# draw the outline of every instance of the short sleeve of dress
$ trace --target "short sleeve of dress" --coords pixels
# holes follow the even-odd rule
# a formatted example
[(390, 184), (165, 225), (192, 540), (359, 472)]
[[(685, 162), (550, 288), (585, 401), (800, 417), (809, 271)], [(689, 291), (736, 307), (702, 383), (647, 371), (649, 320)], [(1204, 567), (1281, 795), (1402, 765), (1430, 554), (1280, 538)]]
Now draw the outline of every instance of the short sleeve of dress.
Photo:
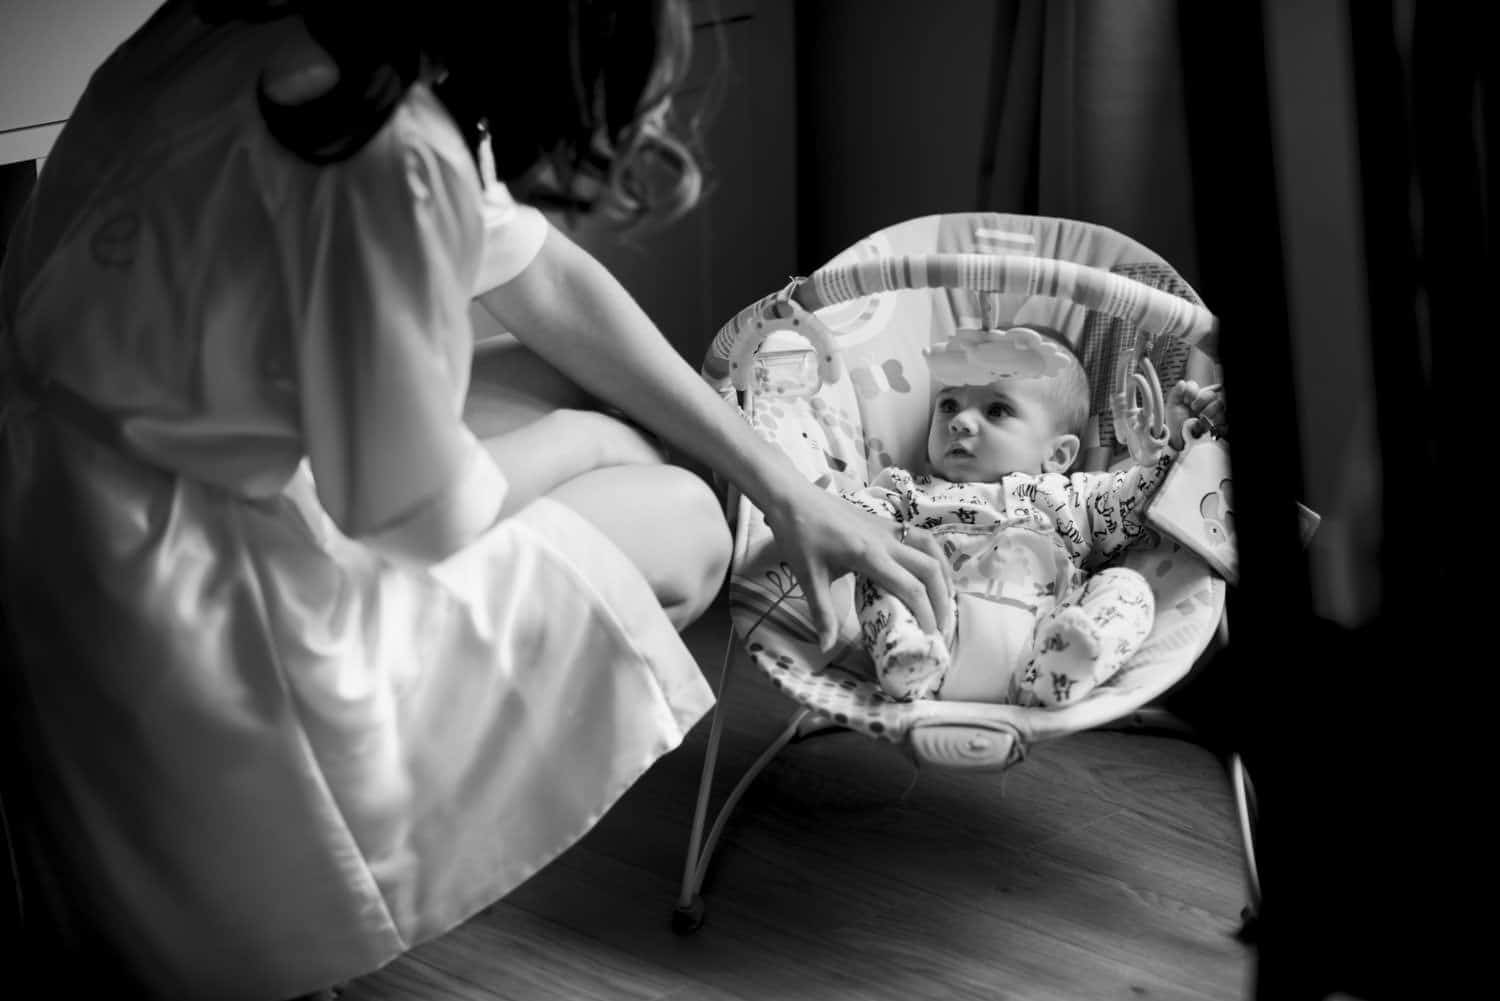
[(498, 509), (504, 477), (461, 418), (473, 347), (468, 308), (484, 248), (484, 212), (478, 176), (455, 130), (449, 143), (442, 120), (418, 107), (401, 109), (389, 125), (350, 160), (318, 169), (290, 254), (293, 286), (302, 285), (294, 299), (302, 433), (319, 500), (342, 531), (353, 537), (388, 536), (434, 515)]
[(479, 162), (483, 186), (484, 249), (472, 293), (476, 296), (506, 283), (521, 273), (537, 256), (546, 237), (549, 225), (544, 215), (534, 207), (517, 203), (505, 185), (496, 178), (488, 136), (479, 146)]

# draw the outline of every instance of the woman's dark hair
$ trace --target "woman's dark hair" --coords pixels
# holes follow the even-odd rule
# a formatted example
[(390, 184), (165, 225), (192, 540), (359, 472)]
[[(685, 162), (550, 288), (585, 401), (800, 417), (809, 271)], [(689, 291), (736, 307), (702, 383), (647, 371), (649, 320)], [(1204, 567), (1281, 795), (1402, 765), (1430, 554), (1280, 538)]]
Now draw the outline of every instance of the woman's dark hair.
[(629, 223), (649, 215), (674, 216), (696, 202), (700, 183), (697, 160), (686, 141), (675, 136), (670, 101), (681, 88), (691, 58), (692, 32), (685, 5), (678, 0), (550, 0), (521, 4), (491, 4), (492, 13), (439, 21), (444, 31), (428, 39), (427, 50), (448, 72), (438, 91), (462, 123), (488, 129), (497, 173), (522, 200), (586, 213), (601, 207), (609, 216)]
[(498, 176), (519, 200), (574, 214), (599, 214), (624, 224), (676, 216), (696, 203), (702, 182), (692, 134), (672, 114), (672, 97), (681, 89), (691, 57), (692, 30), (683, 0), (542, 0), (521, 4), (489, 0), (425, 0), (398, 16), (384, 14), (394, 5), (370, 5), (348, 0), (296, 0), (269, 4), (263, 0), (194, 0), (203, 18), (253, 17), (256, 10), (300, 11), (311, 33), (339, 65), (340, 81), (329, 93), (299, 106), (276, 105), (261, 94), (262, 113), (276, 138), (307, 160), (325, 164), (350, 157), (378, 132), (417, 77), (424, 55), (439, 65), (442, 75), (436, 90), (474, 151), (487, 132)]

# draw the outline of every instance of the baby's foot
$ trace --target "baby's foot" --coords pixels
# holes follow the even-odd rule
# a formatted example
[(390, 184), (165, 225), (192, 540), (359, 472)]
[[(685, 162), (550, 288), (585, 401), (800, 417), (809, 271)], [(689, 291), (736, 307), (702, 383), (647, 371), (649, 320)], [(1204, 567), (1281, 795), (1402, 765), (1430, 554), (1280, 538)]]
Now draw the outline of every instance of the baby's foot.
[(1023, 675), (1023, 682), (1039, 704), (1055, 707), (1076, 700), (1093, 688), (1097, 682), (1094, 675), (1100, 659), (1101, 645), (1093, 623), (1083, 611), (1075, 607), (1068, 607), (1058, 612), (1039, 638), (1038, 653)]
[(940, 686), (949, 666), (949, 652), (941, 637), (914, 629), (908, 631), (892, 629), (882, 645), (872, 653), (877, 675), (884, 690), (894, 698), (905, 701), (931, 697)]
[(1080, 608), (1069, 606), (1059, 611), (1047, 626), (1042, 637), (1041, 650), (1063, 655), (1067, 658), (1087, 661), (1091, 663), (1098, 659), (1100, 648), (1093, 621)]

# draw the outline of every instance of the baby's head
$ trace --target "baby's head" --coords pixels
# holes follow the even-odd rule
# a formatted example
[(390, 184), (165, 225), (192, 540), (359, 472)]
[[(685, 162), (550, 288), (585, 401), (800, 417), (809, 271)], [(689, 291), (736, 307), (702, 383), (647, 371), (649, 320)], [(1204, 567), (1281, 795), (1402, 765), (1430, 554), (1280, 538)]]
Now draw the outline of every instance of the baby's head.
[(954, 337), (927, 352), (931, 371), (937, 383), (928, 440), (928, 456), (931, 472), (951, 481), (994, 482), (1011, 473), (1067, 472), (1077, 457), (1088, 412), (1089, 390), (1087, 376), (1076, 354), (1057, 334), (1028, 327), (1000, 331), (959, 330)]

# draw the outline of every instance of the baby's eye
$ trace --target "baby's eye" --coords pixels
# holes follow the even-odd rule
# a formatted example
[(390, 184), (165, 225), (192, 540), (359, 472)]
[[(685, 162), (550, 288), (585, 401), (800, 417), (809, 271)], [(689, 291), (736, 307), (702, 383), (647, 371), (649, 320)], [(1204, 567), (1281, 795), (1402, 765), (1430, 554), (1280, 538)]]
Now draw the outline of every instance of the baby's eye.
[(956, 402), (951, 399), (940, 399), (937, 405), (938, 413), (949, 414), (956, 412), (957, 408)]
[(1011, 408), (1005, 404), (999, 403), (992, 403), (987, 410), (987, 417), (992, 420), (1001, 420), (1011, 415)]

